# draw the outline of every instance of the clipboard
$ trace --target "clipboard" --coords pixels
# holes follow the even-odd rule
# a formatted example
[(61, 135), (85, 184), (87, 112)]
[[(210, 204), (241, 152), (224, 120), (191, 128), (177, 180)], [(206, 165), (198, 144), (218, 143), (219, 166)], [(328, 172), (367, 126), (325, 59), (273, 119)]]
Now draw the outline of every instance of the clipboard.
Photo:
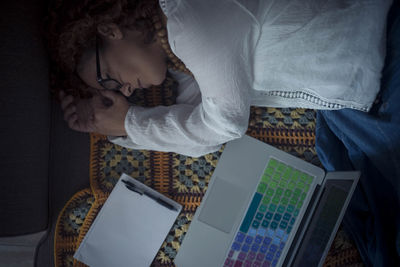
[[(73, 257), (91, 267), (108, 267), (112, 266), (125, 267), (133, 266), (138, 267), (149, 267), (182, 209), (182, 205), (170, 199), (126, 174), (123, 173), (89, 229)], [(128, 181), (133, 184), (142, 192), (146, 192), (146, 194), (140, 194), (129, 189), (123, 181)], [(169, 204), (165, 205), (160, 204), (160, 201)]]

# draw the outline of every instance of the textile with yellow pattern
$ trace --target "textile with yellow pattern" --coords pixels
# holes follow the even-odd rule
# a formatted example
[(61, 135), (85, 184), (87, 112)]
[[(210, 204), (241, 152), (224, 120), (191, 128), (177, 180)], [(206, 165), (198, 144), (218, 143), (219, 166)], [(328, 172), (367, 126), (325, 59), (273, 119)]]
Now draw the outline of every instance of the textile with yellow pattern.
[[(206, 191), (208, 183), (224, 149), (225, 143), (219, 151), (196, 158), (173, 153), (160, 152), (149, 150), (135, 150), (122, 147), (109, 142), (105, 136), (91, 133), (90, 139), (90, 187), (76, 193), (65, 205), (58, 217), (54, 239), (55, 267), (82, 266), (86, 265), (74, 259), (73, 255), (90, 227), (94, 219), (109, 195), (122, 173), (126, 173), (183, 205), (183, 209), (162, 245), (151, 266), (174, 266), (173, 260), (188, 229), (192, 218)], [(246, 134), (265, 142), (311, 163), (321, 167), (314, 148), (315, 140), (315, 111), (305, 109), (282, 109), (252, 106), (248, 129)], [(162, 85), (144, 90), (136, 90), (134, 94), (129, 100), (132, 104), (151, 107), (158, 105), (171, 105), (175, 103), (177, 83), (169, 76)], [(332, 245), (324, 266), (363, 266), (356, 248), (345, 232), (340, 228)]]

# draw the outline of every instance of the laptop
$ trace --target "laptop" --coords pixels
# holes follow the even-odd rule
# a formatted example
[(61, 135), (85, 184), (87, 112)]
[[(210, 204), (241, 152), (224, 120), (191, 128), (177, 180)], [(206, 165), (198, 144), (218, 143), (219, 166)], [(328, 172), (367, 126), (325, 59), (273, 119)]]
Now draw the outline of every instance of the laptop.
[(245, 134), (243, 137), (226, 143), (225, 148), (211, 177), (207, 191), (193, 218), (174, 261), (177, 267), (189, 267), (290, 266), (305, 266), (309, 267), (322, 265), (339, 226), (360, 176), (360, 171), (326, 173), (322, 169)]

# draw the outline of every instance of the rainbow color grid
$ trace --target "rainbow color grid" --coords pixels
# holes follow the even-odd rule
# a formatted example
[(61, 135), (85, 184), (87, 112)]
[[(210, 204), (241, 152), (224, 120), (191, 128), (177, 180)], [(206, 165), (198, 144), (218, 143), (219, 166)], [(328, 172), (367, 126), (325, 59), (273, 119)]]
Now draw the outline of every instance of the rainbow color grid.
[(270, 158), (255, 192), (245, 216), (232, 242), (230, 250), (224, 262), (224, 267), (263, 267), (276, 266), (287, 241), (300, 210), (312, 184), (314, 177), (291, 167), (275, 159)]

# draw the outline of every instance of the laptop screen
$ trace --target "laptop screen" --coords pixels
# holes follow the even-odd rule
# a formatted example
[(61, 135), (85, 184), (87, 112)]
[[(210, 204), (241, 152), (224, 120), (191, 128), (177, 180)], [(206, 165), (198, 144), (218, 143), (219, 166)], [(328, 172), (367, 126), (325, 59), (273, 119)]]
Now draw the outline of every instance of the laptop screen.
[(327, 180), (325, 186), (324, 191), (322, 194), (320, 202), (317, 207), (314, 214), (309, 227), (306, 232), (295, 259), (293, 266), (318, 266), (321, 259), (331, 238), (332, 233), (344, 206), (346, 200), (350, 192), (354, 180), (339, 180), (333, 179), (331, 180)]

